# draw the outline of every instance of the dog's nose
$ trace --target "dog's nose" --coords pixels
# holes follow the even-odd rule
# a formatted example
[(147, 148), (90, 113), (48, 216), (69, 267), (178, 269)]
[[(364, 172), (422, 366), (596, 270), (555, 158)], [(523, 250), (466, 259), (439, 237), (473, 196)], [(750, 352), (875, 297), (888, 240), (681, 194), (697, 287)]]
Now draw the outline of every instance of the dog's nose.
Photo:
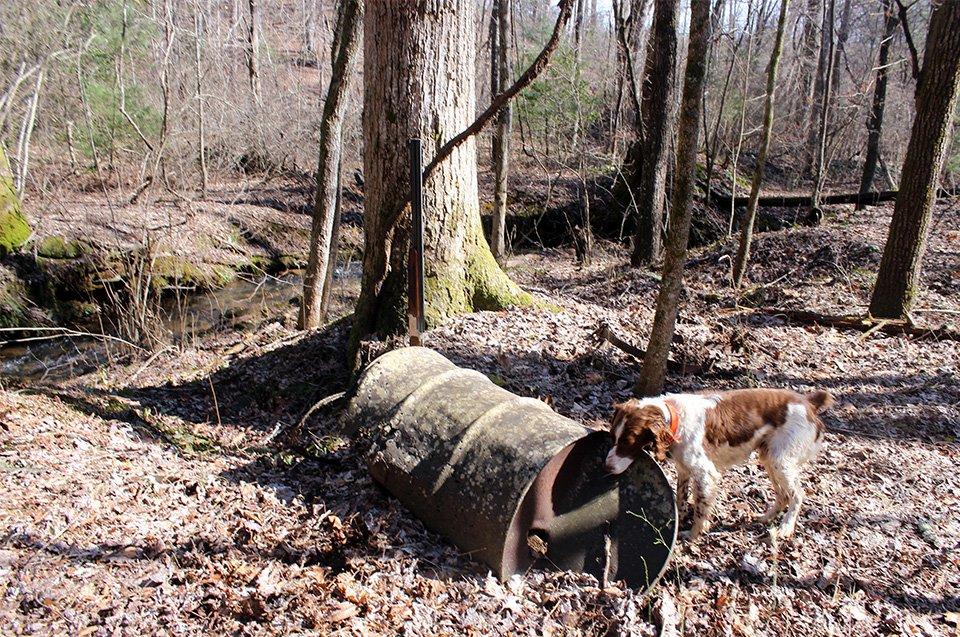
[(604, 467), (607, 472), (614, 475), (617, 475), (624, 472), (629, 467), (632, 462), (631, 458), (619, 456), (616, 452), (616, 448), (614, 447), (609, 451), (605, 460)]

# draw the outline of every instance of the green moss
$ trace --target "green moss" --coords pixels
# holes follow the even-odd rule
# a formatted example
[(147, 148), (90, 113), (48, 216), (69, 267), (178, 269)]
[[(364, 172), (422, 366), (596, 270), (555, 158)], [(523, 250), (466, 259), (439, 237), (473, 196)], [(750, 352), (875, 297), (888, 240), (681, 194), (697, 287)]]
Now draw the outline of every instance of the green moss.
[(298, 269), (306, 267), (306, 262), (302, 257), (294, 255), (281, 255), (277, 260), (282, 267), (282, 269)]
[(74, 259), (78, 258), (88, 251), (88, 246), (81, 242), (74, 240), (68, 240), (60, 236), (47, 236), (37, 246), (37, 255), (41, 257), (53, 259)]
[(470, 252), (467, 263), (467, 281), (472, 291), (472, 297), (471, 302), (473, 310), (501, 310), (513, 306), (528, 306), (534, 304), (534, 298), (528, 293), (524, 291), (505, 274), (493, 257), (485, 242), (480, 238), (478, 246)]
[(236, 272), (228, 266), (217, 264), (196, 264), (176, 256), (162, 256), (154, 259), (151, 273), (154, 278), (154, 285), (161, 288), (173, 285), (183, 287), (192, 287), (200, 289), (209, 289), (221, 287), (232, 280), (236, 276)]
[(99, 308), (96, 303), (81, 301), (67, 301), (58, 304), (60, 312), (60, 319), (68, 323), (85, 323), (95, 316), (99, 313)]
[(218, 446), (215, 441), (196, 433), (185, 423), (174, 423), (173, 419), (164, 418), (147, 407), (142, 409), (132, 409), (133, 413), (152, 430), (178, 449), (182, 453), (186, 455), (201, 454), (214, 449)]
[(25, 243), (31, 234), (30, 228), (25, 217), (22, 212), (19, 198), (14, 187), (8, 161), (2, 145), (0, 145), (0, 256), (4, 256)]
[(536, 305), (535, 299), (512, 281), (497, 264), (485, 242), (478, 226), (475, 230), (475, 243), (468, 251), (464, 278), (427, 276), (425, 280), (426, 316), (428, 326), (436, 326), (452, 316), (469, 312), (486, 310), (495, 311), (512, 307)]
[(0, 327), (6, 328), (23, 327), (27, 322), (25, 300), (22, 289), (16, 282), (7, 282), (0, 280)]
[(249, 262), (238, 269), (242, 271), (257, 273), (266, 273), (273, 274), (284, 270), (299, 269), (306, 266), (306, 261), (301, 257), (297, 255), (283, 255), (275, 257), (255, 254), (249, 256)]

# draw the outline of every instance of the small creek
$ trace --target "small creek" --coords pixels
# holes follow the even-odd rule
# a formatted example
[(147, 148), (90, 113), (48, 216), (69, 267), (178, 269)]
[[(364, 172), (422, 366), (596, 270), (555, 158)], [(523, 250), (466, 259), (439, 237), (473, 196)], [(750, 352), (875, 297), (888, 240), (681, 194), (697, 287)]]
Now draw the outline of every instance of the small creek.
[[(265, 319), (286, 313), (302, 293), (302, 277), (300, 272), (294, 271), (278, 276), (240, 276), (219, 289), (164, 298), (160, 305), (160, 321), (161, 345), (181, 344), (189, 346), (191, 340), (219, 330), (243, 330)], [(82, 335), (50, 336), (39, 332), (34, 336), (0, 346), (0, 381), (39, 382), (56, 382), (89, 372), (113, 360), (118, 354), (117, 343), (99, 337)], [(329, 315), (335, 317), (348, 313), (359, 291), (360, 263), (351, 263), (335, 272)], [(99, 325), (91, 325), (86, 331), (100, 333)]]

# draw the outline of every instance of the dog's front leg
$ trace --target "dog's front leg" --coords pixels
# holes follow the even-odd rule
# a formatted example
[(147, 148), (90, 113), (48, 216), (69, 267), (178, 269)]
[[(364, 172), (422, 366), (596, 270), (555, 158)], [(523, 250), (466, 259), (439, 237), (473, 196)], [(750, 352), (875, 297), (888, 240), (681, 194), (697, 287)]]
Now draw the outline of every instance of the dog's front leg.
[(690, 479), (690, 473), (684, 468), (677, 464), (677, 476), (676, 499), (679, 519), (683, 520), (689, 511)]
[(714, 467), (710, 466), (694, 478), (695, 495), (694, 500), (695, 505), (693, 525), (690, 534), (691, 541), (696, 540), (700, 535), (709, 531), (712, 513), (716, 498), (717, 485), (719, 477), (719, 473)]

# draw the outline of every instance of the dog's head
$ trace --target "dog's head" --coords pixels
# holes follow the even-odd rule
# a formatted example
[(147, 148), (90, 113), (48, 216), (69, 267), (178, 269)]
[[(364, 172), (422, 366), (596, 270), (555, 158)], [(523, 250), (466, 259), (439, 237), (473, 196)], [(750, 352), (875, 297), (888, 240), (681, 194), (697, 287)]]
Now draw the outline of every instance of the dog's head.
[(610, 431), (614, 440), (614, 445), (610, 450), (606, 458), (605, 467), (608, 472), (616, 475), (624, 472), (643, 451), (651, 452), (658, 461), (664, 461), (673, 440), (663, 412), (657, 405), (644, 405), (636, 401), (628, 401), (614, 406), (614, 414), (610, 424)]

